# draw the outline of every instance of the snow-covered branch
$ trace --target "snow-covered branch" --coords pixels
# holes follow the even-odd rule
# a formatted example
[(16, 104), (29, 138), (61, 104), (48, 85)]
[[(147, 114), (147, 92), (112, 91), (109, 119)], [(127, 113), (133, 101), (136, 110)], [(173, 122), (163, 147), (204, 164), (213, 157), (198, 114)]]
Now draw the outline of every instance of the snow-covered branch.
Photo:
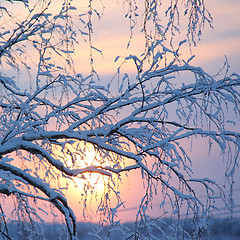
[[(83, 196), (85, 209), (89, 192), (93, 193), (94, 186), (90, 186), (88, 179), (93, 173), (104, 179), (105, 192), (99, 203), (98, 211), (113, 224), (117, 210), (122, 204), (116, 182), (125, 174), (140, 170), (146, 192), (141, 201), (137, 215), (147, 224), (147, 209), (155, 193), (161, 192), (163, 197), (160, 207), (165, 206), (166, 199), (169, 199), (173, 212), (180, 220), (180, 209), (183, 204), (193, 214), (195, 219), (207, 216), (213, 206), (210, 195), (214, 193), (214, 188), (220, 189), (216, 182), (206, 178), (192, 178), (192, 161), (184, 144), (194, 137), (207, 139), (210, 151), (212, 143), (219, 147), (222, 154), (226, 154), (228, 168), (225, 174), (232, 187), (234, 173), (239, 161), (240, 134), (229, 112), (239, 117), (240, 111), (240, 75), (227, 73), (212, 76), (199, 67), (191, 65), (192, 57), (186, 61), (180, 58), (179, 49), (187, 40), (181, 41), (175, 48), (173, 38), (179, 30), (179, 15), (184, 8), (183, 15), (188, 17), (188, 26), (186, 36), (190, 44), (196, 42), (196, 36), (200, 36), (205, 21), (211, 25), (212, 19), (202, 0), (196, 1), (185, 1), (181, 8), (180, 1), (171, 1), (166, 11), (166, 27), (160, 24), (161, 1), (147, 1), (138, 9), (136, 1), (123, 1), (126, 12), (125, 16), (130, 22), (130, 46), (132, 39), (133, 29), (140, 24), (145, 38), (144, 52), (138, 56), (132, 55), (116, 58), (115, 62), (123, 60), (111, 81), (106, 84), (105, 80), (95, 72), (93, 50), (101, 52), (93, 46), (92, 39), (94, 31), (92, 23), (95, 15), (101, 20), (101, 15), (95, 8), (94, 2), (89, 1), (86, 12), (81, 14), (74, 4), (64, 0), (52, 10), (52, 0), (29, 3), (24, 1), (8, 3), (0, 9), (1, 32), (0, 51), (1, 66), (0, 71), (0, 194), (17, 199), (18, 203), (26, 202), (26, 209), (30, 208), (29, 199), (36, 199), (53, 204), (65, 218), (70, 238), (77, 240), (76, 219), (64, 196), (50, 185), (52, 178), (59, 183), (62, 178), (74, 180), (76, 176), (83, 181)], [(90, 75), (82, 76), (74, 64), (74, 55), (81, 38), (87, 42), (90, 48)], [(195, 189), (197, 184), (205, 187), (207, 194), (207, 204), (200, 200)], [(23, 4), (23, 17), (15, 18), (10, 9), (15, 4)], [(136, 68), (135, 74), (122, 72), (125, 65), (131, 63)], [(117, 208), (111, 207), (109, 195), (111, 191), (117, 199)], [(26, 84), (27, 75), (31, 77), (30, 84)], [(143, 16), (143, 23), (139, 23), (139, 16)], [(222, 194), (223, 202), (228, 203)], [(130, 236), (139, 237), (136, 233)]]

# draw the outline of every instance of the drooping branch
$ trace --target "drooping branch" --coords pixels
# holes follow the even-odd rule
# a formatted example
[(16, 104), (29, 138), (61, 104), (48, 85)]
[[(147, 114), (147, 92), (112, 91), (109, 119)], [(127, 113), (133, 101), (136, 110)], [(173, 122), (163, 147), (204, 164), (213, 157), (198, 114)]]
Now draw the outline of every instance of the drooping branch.
[[(69, 233), (70, 236), (72, 240), (74, 240), (76, 236), (76, 219), (74, 214), (70, 207), (68, 206), (67, 201), (62, 195), (50, 188), (47, 184), (40, 181), (39, 179), (35, 178), (24, 171), (16, 167), (15, 167), (8, 163), (0, 162), (0, 169), (11, 172), (12, 174), (17, 176), (21, 178), (27, 182), (29, 184), (34, 187), (39, 189), (40, 190), (48, 197), (50, 202), (54, 204), (65, 217)], [(2, 190), (7, 191), (7, 189), (3, 186)], [(10, 190), (9, 193), (10, 195)]]

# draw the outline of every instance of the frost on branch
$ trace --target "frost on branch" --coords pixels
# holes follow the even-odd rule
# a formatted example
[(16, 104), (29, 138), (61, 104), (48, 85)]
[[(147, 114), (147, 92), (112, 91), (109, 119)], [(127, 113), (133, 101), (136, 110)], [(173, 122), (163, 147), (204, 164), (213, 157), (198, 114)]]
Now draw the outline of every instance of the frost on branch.
[[(240, 97), (239, 92), (240, 78), (238, 74), (234, 74), (212, 77), (202, 69), (191, 65), (191, 58), (186, 61), (180, 59), (179, 50), (185, 40), (181, 41), (176, 51), (171, 40), (169, 48), (165, 43), (166, 34), (171, 28), (171, 36), (177, 31), (176, 17), (179, 13), (177, 1), (169, 7), (166, 13), (169, 17), (167, 27), (162, 31), (159, 25), (160, 1), (145, 1), (143, 30), (146, 38), (145, 53), (139, 56), (131, 54), (125, 57), (119, 68), (118, 73), (107, 86), (101, 78), (95, 82), (96, 76), (92, 68), (91, 75), (85, 77), (75, 69), (72, 57), (78, 34), (87, 41), (92, 49), (98, 49), (91, 45), (92, 24), (91, 19), (92, 15), (99, 15), (90, 0), (87, 13), (78, 14), (78, 30), (74, 24), (73, 18), (76, 8), (63, 1), (58, 13), (51, 11), (51, 1), (43, 1), (32, 8), (25, 2), (26, 17), (20, 23), (11, 18), (10, 3), (0, 9), (2, 19), (12, 19), (12, 26), (3, 24), (0, 46), (0, 54), (2, 66), (0, 72), (0, 191), (2, 198), (8, 201), (11, 197), (17, 206), (13, 213), (19, 222), (29, 219), (23, 226), (26, 230), (32, 223), (32, 234), (28, 238), (38, 237), (39, 227), (37, 223), (42, 221), (40, 211), (44, 211), (40, 202), (49, 204), (57, 209), (65, 219), (69, 237), (73, 239), (77, 239), (76, 218), (63, 192), (62, 178), (74, 182), (77, 177), (83, 181), (84, 188), (82, 199), (85, 217), (89, 197), (95, 195), (95, 189), (88, 181), (91, 174), (97, 174), (104, 183), (105, 188), (97, 209), (102, 221), (110, 224), (110, 231), (119, 230), (120, 223), (117, 219), (118, 210), (125, 205), (117, 188), (123, 174), (136, 170), (141, 171), (141, 175), (146, 191), (140, 202), (136, 218), (136, 230), (120, 228), (124, 238), (153, 239), (151, 228), (156, 228), (165, 238), (169, 237), (155, 220), (150, 219), (147, 213), (155, 194), (162, 194), (158, 203), (161, 211), (166, 214), (165, 204), (169, 201), (171, 205), (171, 215), (180, 221), (183, 207), (188, 216), (192, 216), (195, 224), (194, 235), (203, 226), (207, 217), (215, 207), (215, 198), (218, 193), (226, 205), (231, 208), (232, 201), (226, 197), (217, 183), (207, 178), (197, 179), (192, 176), (192, 160), (188, 155), (184, 142), (197, 137), (209, 140), (209, 150), (214, 142), (226, 157), (228, 167), (225, 174), (232, 187), (235, 168), (238, 166), (238, 158), (240, 143), (240, 133), (228, 128), (227, 117), (228, 111), (233, 111), (239, 116)], [(211, 22), (211, 18), (201, 1), (185, 1), (186, 15), (189, 15), (188, 37), (199, 33), (205, 20)], [(139, 9), (130, 1), (125, 1), (129, 6), (127, 16), (130, 20), (131, 31)], [(188, 235), (180, 224), (169, 226), (172, 237)], [(122, 66), (132, 62), (136, 68), (135, 76), (122, 72)], [(198, 185), (204, 186), (207, 196), (206, 203), (200, 199), (196, 190)], [(26, 71), (32, 78), (30, 87), (24, 87), (25, 76), (21, 71)], [(148, 23), (154, 24), (156, 30), (155, 37), (149, 33)], [(7, 224), (0, 232), (4, 237), (8, 236)], [(0, 219), (7, 223), (3, 205)], [(38, 56), (32, 60), (27, 49)], [(90, 148), (93, 155), (90, 162), (88, 153)], [(95, 236), (101, 239), (100, 233), (94, 232)], [(113, 196), (116, 200), (116, 207), (112, 202)], [(122, 58), (116, 58), (117, 63)]]

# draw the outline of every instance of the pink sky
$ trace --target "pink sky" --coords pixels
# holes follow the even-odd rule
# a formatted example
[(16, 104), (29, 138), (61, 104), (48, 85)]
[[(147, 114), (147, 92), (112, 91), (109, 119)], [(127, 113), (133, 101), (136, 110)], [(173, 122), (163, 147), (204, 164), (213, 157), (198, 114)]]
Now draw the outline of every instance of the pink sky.
[[(235, 61), (240, 55), (240, 13), (240, 2), (237, 0), (231, 0), (227, 1), (221, 0), (210, 0), (206, 1), (206, 5), (210, 11), (214, 20), (213, 24), (214, 28), (213, 30), (206, 26), (204, 33), (202, 36), (202, 41), (198, 44), (196, 48), (192, 47), (192, 51), (196, 56), (194, 63), (212, 70), (221, 68), (224, 61), (224, 54), (228, 57), (229, 61), (234, 69), (240, 68), (240, 60), (238, 65)], [(129, 54), (138, 54), (142, 52), (144, 45), (143, 38), (141, 34), (136, 31), (129, 49), (125, 49), (129, 39), (129, 30), (128, 21), (123, 18), (123, 11), (121, 11), (121, 7), (114, 1), (111, 2), (111, 8), (106, 2), (106, 7), (101, 21), (96, 21), (93, 36), (93, 45), (104, 53), (102, 57), (98, 52), (94, 52), (95, 62), (95, 67), (99, 74), (106, 75), (112, 75), (115, 71), (119, 64), (113, 62), (116, 56), (126, 56)], [(82, 48), (83, 41), (76, 50), (76, 58), (79, 67), (79, 71), (85, 72), (89, 67), (89, 61), (85, 61), (89, 58), (89, 49), (85, 47)], [(183, 49), (182, 54), (190, 56), (187, 44)], [(133, 67), (131, 64), (125, 68), (127, 71), (133, 71)]]
[[(207, 5), (214, 19), (214, 30), (207, 28), (202, 37), (202, 41), (198, 44), (196, 48), (192, 48), (193, 53), (197, 57), (193, 60), (193, 64), (202, 66), (212, 74), (216, 73), (223, 65), (225, 59), (224, 56), (227, 56), (231, 67), (231, 71), (240, 73), (240, 0), (207, 0)], [(134, 36), (133, 43), (127, 51), (126, 46), (129, 39), (128, 23), (121, 18), (123, 14), (113, 0), (112, 7), (106, 6), (105, 12), (101, 22), (98, 23), (99, 30), (96, 30), (93, 36), (93, 45), (103, 51), (103, 56), (94, 52), (94, 55), (96, 57), (95, 64), (96, 69), (103, 79), (109, 79), (115, 72), (119, 64), (113, 62), (116, 56), (126, 56), (131, 53), (138, 54), (142, 48), (143, 41), (138, 33)], [(197, 176), (208, 177), (221, 181), (221, 185), (225, 183), (221, 177), (225, 164), (222, 160), (216, 149), (209, 157), (206, 150), (203, 154), (202, 147), (205, 146), (201, 141), (196, 146), (191, 154), (193, 158), (195, 171)], [(141, 181), (139, 172), (134, 171), (129, 174), (129, 178), (120, 183), (119, 190), (122, 190), (122, 200), (125, 201), (126, 210), (130, 210), (119, 212), (118, 216), (125, 221), (135, 220), (134, 214), (144, 192)], [(75, 56), (77, 68), (77, 72), (83, 72), (87, 74), (89, 70), (89, 61), (85, 61), (89, 56), (88, 48), (81, 48), (82, 44), (80, 47), (76, 47)], [(81, 203), (79, 204), (80, 195), (82, 190), (80, 185), (78, 189), (71, 189), (66, 195), (79, 221), (82, 221)], [(131, 64), (124, 69), (133, 73), (133, 67)], [(159, 214), (154, 207), (152, 213), (155, 218)], [(238, 170), (236, 178), (240, 178), (240, 172)], [(161, 195), (160, 193), (153, 202), (156, 202)], [(187, 47), (182, 50), (188, 52)], [(134, 210), (129, 209), (134, 208)]]
[[(226, 54), (231, 67), (230, 71), (240, 72), (240, 9), (240, 0), (208, 0), (206, 5), (209, 9), (214, 20), (214, 29), (206, 28), (202, 37), (202, 41), (198, 44), (196, 48), (192, 47), (192, 51), (196, 56), (192, 64), (201, 66), (212, 74), (217, 73), (224, 63)], [(115, 72), (113, 71), (119, 65), (113, 62), (116, 56), (125, 56), (130, 53), (138, 54), (142, 48), (143, 42), (140, 35), (136, 34), (133, 39), (133, 43), (127, 51), (126, 47), (129, 37), (129, 33), (126, 29), (128, 23), (121, 18), (122, 14), (117, 7), (117, 5), (113, 5), (112, 9), (107, 5), (102, 21), (97, 24), (98, 28), (93, 35), (93, 45), (103, 51), (103, 56), (94, 52), (95, 59), (95, 67), (99, 74), (103, 77), (109, 78)], [(194, 151), (190, 153), (193, 159), (193, 168), (196, 172), (195, 176), (212, 178), (219, 181), (224, 185), (224, 172), (225, 164), (218, 153), (219, 149), (214, 149), (213, 153), (208, 157), (207, 146), (200, 140), (193, 149)], [(125, 221), (135, 220), (136, 209), (144, 192), (139, 174), (132, 172), (127, 180), (120, 185), (119, 190), (122, 190), (123, 201), (126, 201), (126, 211), (119, 212), (118, 216)], [(82, 51), (79, 49), (80, 54), (75, 57), (80, 66), (79, 71), (88, 69), (86, 59), (88, 56), (88, 48)], [(77, 200), (80, 193), (74, 192), (75, 197), (69, 200), (76, 210), (77, 208)], [(158, 216), (158, 211), (155, 206), (150, 214), (156, 217)], [(81, 212), (75, 212), (79, 220), (82, 220)], [(132, 70), (132, 64), (124, 69), (131, 72)], [(189, 50), (186, 45), (182, 52), (186, 51), (189, 56)], [(240, 170), (236, 174), (236, 179), (240, 177)], [(161, 195), (160, 193), (153, 202), (156, 202)], [(239, 198), (239, 195), (235, 195), (236, 199)], [(202, 149), (206, 149), (205, 153)]]
[[(240, 72), (240, 4), (240, 0), (207, 0), (207, 6), (212, 14), (214, 21), (213, 25), (215, 29), (206, 28), (202, 37), (202, 41), (198, 44), (196, 48), (192, 47), (192, 51), (196, 56), (192, 64), (201, 66), (214, 75), (223, 66), (225, 59), (225, 55), (227, 56), (231, 67), (231, 71)], [(94, 52), (95, 61), (94, 66), (102, 78), (111, 79), (116, 70), (120, 62), (114, 63), (115, 56), (126, 56), (129, 54), (140, 54), (144, 47), (143, 37), (138, 33), (133, 37), (133, 41), (129, 49), (125, 49), (129, 39), (128, 22), (122, 18), (124, 13), (119, 11), (119, 7), (113, 0), (110, 7), (106, 2), (106, 7), (101, 21), (97, 23), (93, 36), (93, 46), (103, 51), (103, 57), (101, 54)], [(193, 168), (195, 171), (195, 177), (207, 177), (219, 181), (222, 186), (224, 183), (224, 171), (226, 163), (222, 161), (221, 155), (218, 153), (219, 149), (214, 149), (211, 155), (208, 157), (208, 145), (201, 140), (198, 141), (190, 154), (193, 161)], [(130, 173), (128, 178), (124, 177), (118, 188), (121, 192), (122, 199), (125, 203), (126, 209), (118, 213), (118, 217), (124, 221), (134, 221), (136, 212), (142, 196), (144, 195), (144, 191), (141, 180), (140, 171), (137, 170)], [(70, 205), (72, 206), (79, 221), (83, 220), (81, 208), (79, 201), (82, 189), (80, 184), (78, 191), (71, 189), (66, 196), (69, 200)], [(89, 55), (88, 48), (79, 48), (79, 54), (76, 50), (76, 60), (78, 64), (78, 72), (85, 71), (90, 68), (87, 60)], [(149, 212), (151, 216), (160, 217), (160, 213), (157, 205), (154, 205), (152, 210)], [(123, 68), (125, 71), (134, 72), (132, 63)], [(161, 193), (154, 198), (153, 204), (161, 202)], [(189, 50), (187, 45), (181, 51), (189, 57)], [(99, 218), (95, 218), (93, 213), (91, 221), (97, 222)], [(99, 200), (97, 197), (97, 201), (93, 200), (93, 208)], [(237, 171), (236, 178), (240, 178), (240, 171)], [(240, 193), (234, 197), (240, 200)], [(101, 185), (100, 190), (99, 194), (103, 194)], [(190, 146), (186, 148), (190, 153)], [(238, 188), (236, 183), (235, 188)]]

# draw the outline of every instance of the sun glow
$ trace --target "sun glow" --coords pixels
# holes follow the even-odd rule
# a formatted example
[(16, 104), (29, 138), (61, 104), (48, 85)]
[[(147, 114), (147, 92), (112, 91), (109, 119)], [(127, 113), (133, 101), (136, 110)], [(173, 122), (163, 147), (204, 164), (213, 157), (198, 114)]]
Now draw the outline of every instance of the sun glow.
[[(72, 144), (67, 144), (64, 151), (67, 155), (67, 161), (65, 165), (73, 169), (83, 169), (90, 166), (102, 166), (102, 167), (106, 166), (107, 162), (104, 158), (103, 153), (96, 149), (93, 144), (88, 143), (80, 142), (76, 142)], [(75, 185), (80, 189), (88, 188), (98, 192), (103, 192), (105, 186), (109, 179), (109, 177), (96, 172), (85, 172), (73, 178), (73, 180), (76, 184)]]
[[(97, 223), (101, 221), (101, 217), (103, 213), (101, 209), (103, 209), (106, 203), (106, 197), (109, 193), (109, 187), (114, 179), (115, 182), (115, 176), (110, 177), (96, 172), (85, 172), (75, 177), (67, 178), (60, 180), (68, 184), (67, 190), (64, 193), (68, 200), (69, 205), (76, 210), (75, 213), (78, 221), (83, 221), (83, 219), (92, 222)], [(67, 143), (62, 151), (64, 165), (71, 169), (83, 169), (87, 167), (94, 166), (99, 166), (103, 167), (108, 166), (112, 166), (114, 161), (114, 156), (107, 152), (102, 151), (93, 145), (89, 143), (82, 141), (76, 141), (73, 143)], [(111, 201), (115, 202), (114, 197), (111, 197)]]

